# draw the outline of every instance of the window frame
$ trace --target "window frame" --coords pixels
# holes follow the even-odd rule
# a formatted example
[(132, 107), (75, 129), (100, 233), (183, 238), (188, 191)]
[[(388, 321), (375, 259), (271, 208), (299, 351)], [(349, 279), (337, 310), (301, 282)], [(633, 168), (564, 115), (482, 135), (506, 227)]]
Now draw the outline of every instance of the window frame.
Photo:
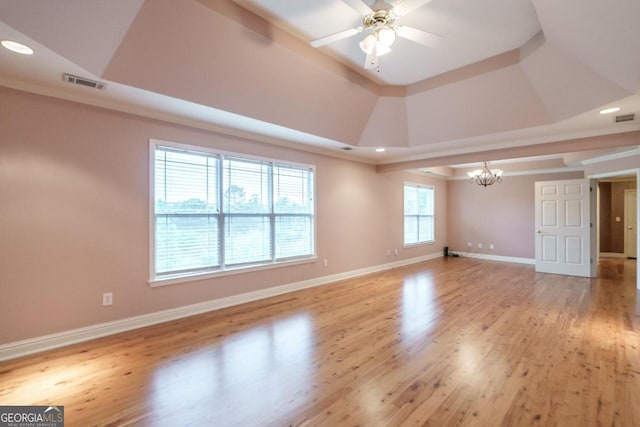
[[(435, 186), (431, 185), (405, 181), (402, 188), (403, 202), (403, 248), (434, 244), (436, 240), (436, 216), (435, 212), (436, 208), (436, 191)], [(419, 212), (420, 210), (418, 206), (418, 214), (415, 215), (411, 214), (407, 215), (405, 208), (405, 195), (406, 187), (421, 188), (432, 190), (432, 203), (433, 211), (431, 215), (421, 215)], [(417, 218), (419, 224), (420, 217), (432, 217), (432, 239), (430, 240), (418, 241), (410, 243), (406, 243), (406, 216), (413, 216)], [(419, 230), (418, 235), (419, 237)]]
[[(316, 262), (317, 258), (316, 183), (316, 169), (313, 165), (262, 157), (192, 145), (156, 139), (149, 139), (149, 278), (148, 282), (151, 287), (162, 286), (248, 272)], [(217, 213), (212, 215), (218, 215), (219, 249), (219, 266), (215, 268), (207, 268), (194, 269), (181, 273), (160, 275), (156, 274), (156, 219), (155, 192), (156, 188), (155, 175), (155, 155), (157, 147), (165, 147), (210, 155), (218, 158), (217, 178), (218, 182), (218, 197), (219, 209)], [(239, 215), (224, 211), (224, 184), (222, 180), (225, 158), (263, 163), (269, 164), (269, 184), (270, 212), (262, 214), (270, 218), (271, 230), (271, 259), (263, 262), (252, 262), (227, 265), (224, 256), (226, 218)], [(275, 221), (277, 216), (282, 216), (282, 213), (276, 213), (273, 200), (274, 190), (272, 183), (274, 169), (278, 166), (305, 169), (309, 170), (312, 178), (311, 189), (311, 214), (294, 214), (299, 216), (304, 215), (311, 218), (311, 254), (307, 256), (297, 256), (285, 258), (276, 258), (276, 234)]]

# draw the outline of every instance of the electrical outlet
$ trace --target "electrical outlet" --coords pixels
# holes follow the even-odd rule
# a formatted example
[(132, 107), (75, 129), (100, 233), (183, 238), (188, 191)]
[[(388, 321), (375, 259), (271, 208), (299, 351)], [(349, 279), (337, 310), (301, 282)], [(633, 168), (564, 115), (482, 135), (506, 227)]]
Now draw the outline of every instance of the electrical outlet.
[(470, 250), (472, 248), (472, 244), (473, 243), (469, 242), (468, 241), (467, 246)]
[(398, 256), (398, 249), (396, 249), (398, 248), (394, 249), (394, 256)]
[(112, 292), (106, 292), (108, 293), (103, 293), (102, 305), (105, 306), (111, 306), (113, 303), (113, 296)]
[(391, 249), (387, 249), (386, 253), (388, 257), (389, 256), (391, 255)]
[(328, 267), (328, 259), (324, 259), (323, 263), (324, 267)]
[(482, 243), (478, 243), (478, 248), (481, 249), (483, 248), (483, 244)]
[(494, 250), (494, 244), (490, 244), (490, 250)]

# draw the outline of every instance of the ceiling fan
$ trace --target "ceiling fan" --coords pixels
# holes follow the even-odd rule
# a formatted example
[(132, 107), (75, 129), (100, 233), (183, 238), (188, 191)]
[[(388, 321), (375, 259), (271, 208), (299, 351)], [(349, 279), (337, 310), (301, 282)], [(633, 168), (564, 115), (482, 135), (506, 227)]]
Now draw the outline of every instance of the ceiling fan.
[(399, 18), (428, 3), (433, 0), (405, 0), (393, 5), (383, 0), (377, 0), (371, 7), (361, 0), (341, 0), (363, 16), (363, 22), (361, 26), (339, 32), (311, 41), (310, 45), (316, 48), (360, 33), (364, 31), (372, 31), (358, 44), (366, 56), (364, 67), (366, 69), (376, 68), (379, 73), (379, 57), (391, 51), (391, 46), (397, 36), (410, 40), (429, 47), (434, 47), (440, 42), (441, 36), (396, 23)]

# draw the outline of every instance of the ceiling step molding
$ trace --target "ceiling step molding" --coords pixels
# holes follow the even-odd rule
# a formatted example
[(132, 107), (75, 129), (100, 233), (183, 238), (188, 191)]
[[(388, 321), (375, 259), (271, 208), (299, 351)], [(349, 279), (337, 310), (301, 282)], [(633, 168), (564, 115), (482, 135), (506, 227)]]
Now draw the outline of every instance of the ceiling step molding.
[(609, 154), (603, 156), (595, 157), (590, 159), (586, 159), (581, 162), (584, 165), (588, 165), (595, 164), (607, 161), (616, 160), (638, 155), (640, 155), (640, 147), (630, 150), (622, 151)]

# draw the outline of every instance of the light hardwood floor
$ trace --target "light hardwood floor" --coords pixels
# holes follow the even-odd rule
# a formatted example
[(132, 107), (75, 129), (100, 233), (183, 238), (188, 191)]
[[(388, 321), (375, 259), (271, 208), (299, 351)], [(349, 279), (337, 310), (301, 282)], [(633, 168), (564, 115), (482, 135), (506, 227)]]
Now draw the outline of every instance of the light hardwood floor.
[(341, 426), (457, 426), (640, 426), (640, 306), (635, 287), (635, 261), (612, 259), (601, 262), (598, 280), (534, 273), (534, 267), (450, 257), (375, 275), (293, 293), (101, 339), (0, 364), (0, 404), (64, 404), (67, 426), (111, 425), (174, 426), (277, 426), (300, 425)]

